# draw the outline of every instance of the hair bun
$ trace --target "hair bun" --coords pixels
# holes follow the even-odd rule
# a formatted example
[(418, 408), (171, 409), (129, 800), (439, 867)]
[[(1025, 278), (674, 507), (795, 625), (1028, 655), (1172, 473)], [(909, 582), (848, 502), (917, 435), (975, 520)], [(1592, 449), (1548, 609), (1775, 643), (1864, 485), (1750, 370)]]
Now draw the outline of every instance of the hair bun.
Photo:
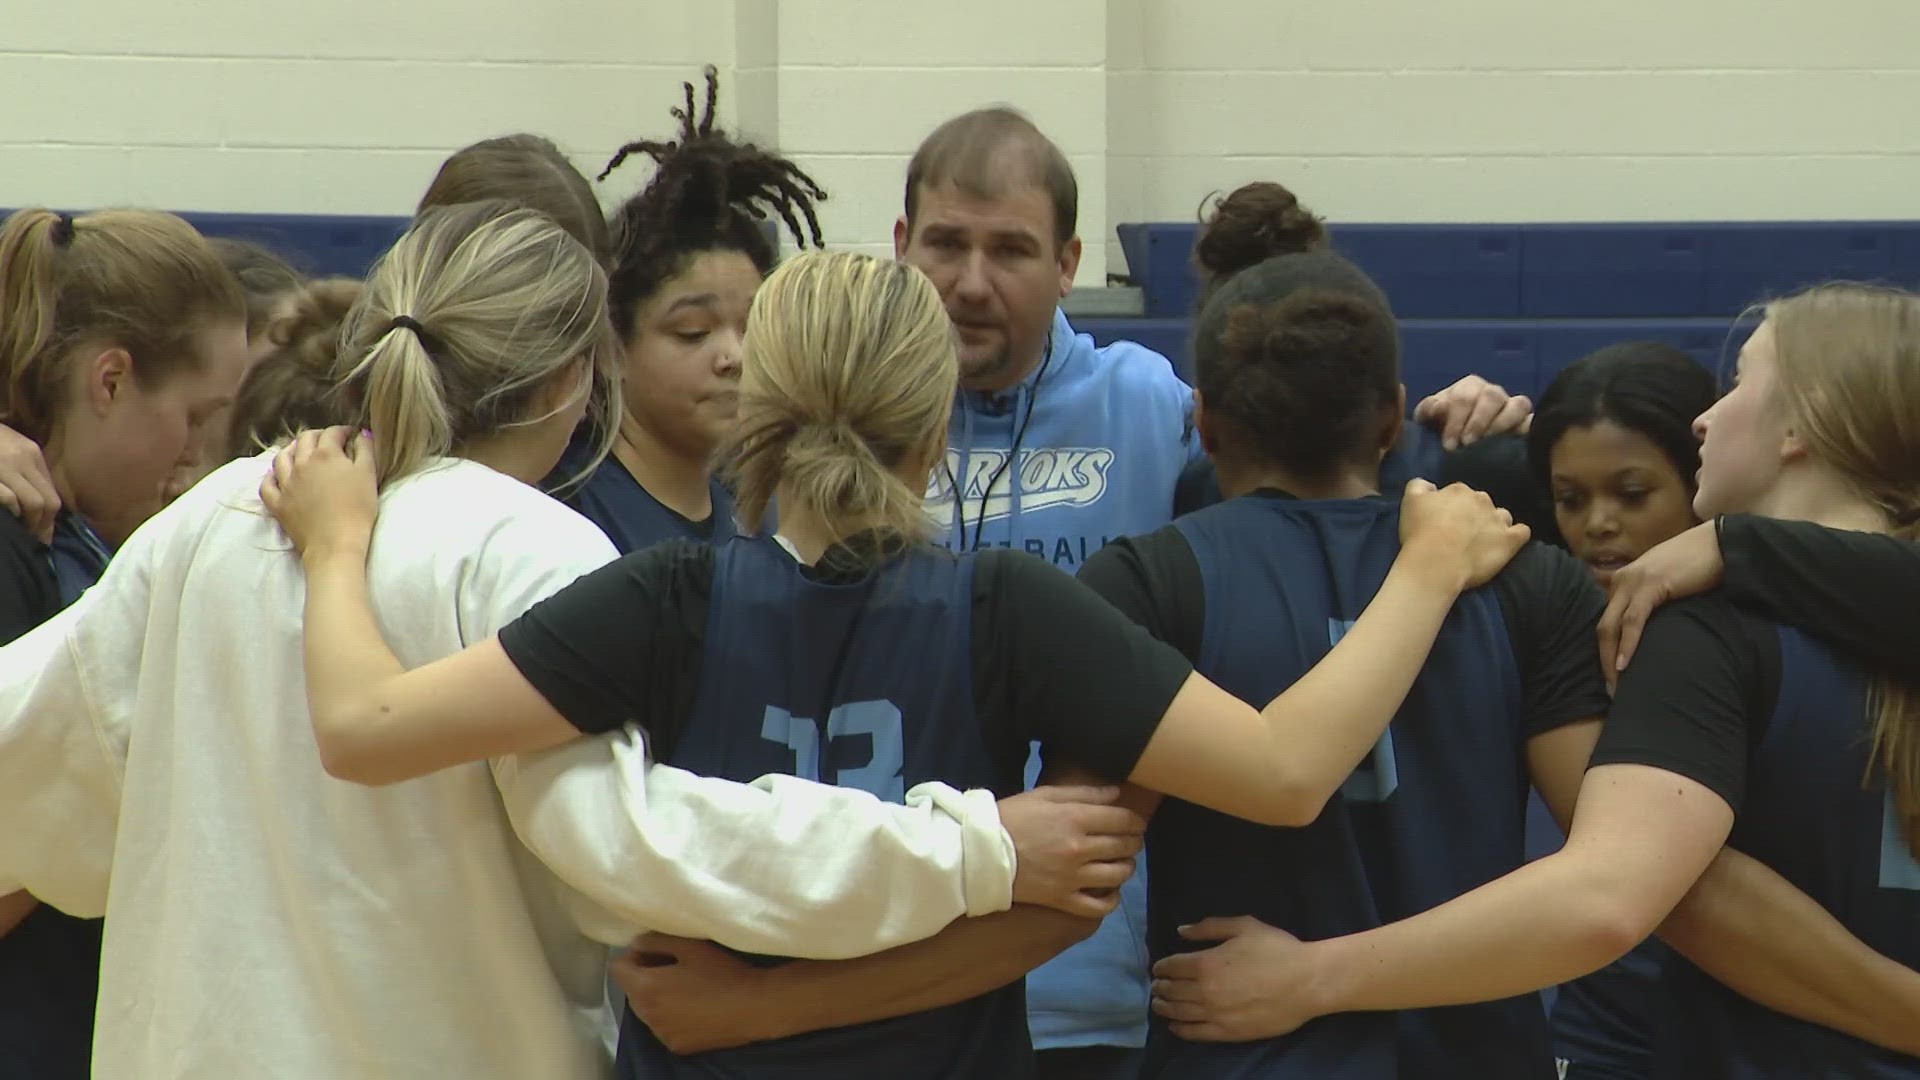
[(1210, 213), (1206, 215), (1192, 255), (1197, 266), (1207, 277), (1218, 278), (1230, 275), (1277, 256), (1305, 252), (1325, 245), (1327, 238), (1323, 220), (1299, 204), (1298, 197), (1280, 183), (1257, 182), (1242, 186), (1223, 198), (1216, 200)]

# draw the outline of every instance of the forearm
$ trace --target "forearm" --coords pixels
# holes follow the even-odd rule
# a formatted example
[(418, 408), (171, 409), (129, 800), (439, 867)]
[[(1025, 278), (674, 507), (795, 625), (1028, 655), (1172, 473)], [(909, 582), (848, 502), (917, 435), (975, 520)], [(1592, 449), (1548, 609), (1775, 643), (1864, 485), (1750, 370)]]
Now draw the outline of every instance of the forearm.
[(740, 1003), (742, 1015), (753, 1015), (757, 1041), (903, 1016), (966, 1001), (1010, 984), (1097, 930), (1099, 922), (1028, 904), (1003, 913), (958, 921), (932, 938), (865, 957), (841, 961), (801, 961), (765, 971), (757, 994)]
[(1274, 735), (1273, 757), (1317, 811), (1376, 744), (1423, 667), (1435, 639), (1460, 590), (1410, 563), (1405, 556), (1393, 566), (1378, 594), (1329, 655), (1263, 710)]
[(1317, 1012), (1386, 1011), (1477, 1003), (1522, 995), (1586, 975), (1625, 954), (1640, 937), (1606, 900), (1607, 873), (1600, 861), (1567, 859), (1557, 854), (1535, 862), (1444, 905), (1408, 919), (1359, 934), (1312, 943), (1310, 998)]
[(1722, 520), (1718, 534), (1727, 593), (1762, 611), (1892, 672), (1913, 673), (1920, 650), (1920, 623), (1913, 614), (1920, 609), (1920, 545), (1883, 535), (1830, 529), (1809, 523), (1780, 521), (1746, 515), (1730, 515)]
[(366, 552), (311, 553), (306, 560), (306, 595), (304, 619), (304, 659), (309, 707), (323, 758), (332, 772), (335, 763), (377, 753), (367, 704), (370, 692), (405, 672), (386, 642), (373, 610), (366, 570)]
[(496, 779), (516, 834), (560, 878), (612, 917), (612, 922), (582, 922), (582, 930), (609, 945), (625, 944), (639, 928), (716, 942), (742, 951), (828, 960), (860, 956), (931, 937), (956, 918), (1007, 910), (1011, 902), (1015, 855), (989, 792), (960, 793), (933, 783), (909, 790), (906, 806), (884, 803), (867, 794), (774, 775), (743, 785), (648, 763), (643, 737), (624, 732), (495, 763)]
[(1875, 952), (1846, 929), (1829, 912), (1768, 867), (1739, 851), (1725, 849), (1660, 929), (1661, 936), (1705, 972), (1758, 1004), (1908, 1054), (1920, 1054), (1920, 974)]

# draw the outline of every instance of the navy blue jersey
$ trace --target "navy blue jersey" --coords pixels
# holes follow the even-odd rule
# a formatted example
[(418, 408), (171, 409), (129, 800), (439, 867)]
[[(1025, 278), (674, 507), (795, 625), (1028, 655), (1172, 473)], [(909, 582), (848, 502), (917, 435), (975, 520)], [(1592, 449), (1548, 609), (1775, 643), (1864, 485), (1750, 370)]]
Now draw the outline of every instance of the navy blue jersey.
[[(1866, 672), (1798, 631), (1778, 628), (1777, 695), (1769, 713), (1749, 717), (1750, 752), (1730, 844), (1766, 864), (1824, 907), (1866, 945), (1907, 967), (1920, 968), (1920, 869), (1898, 827), (1891, 793), (1880, 772), (1867, 779), (1872, 727)], [(1757, 1006), (1677, 957), (1667, 967), (1674, 1022), (1663, 1031), (1656, 1076), (1693, 1080), (1785, 1080), (1790, 1077), (1920, 1078), (1920, 1061)], [(1772, 673), (1747, 672), (1745, 682), (1767, 684)], [(1774, 658), (1762, 651), (1753, 662), (1764, 665)]]
[(1579, 1075), (1614, 1080), (1643, 1080), (1651, 1075), (1658, 1029), (1671, 1011), (1666, 999), (1663, 971), (1674, 955), (1671, 949), (1658, 939), (1650, 939), (1599, 971), (1558, 988), (1550, 1012), (1555, 1056), (1581, 1069)]
[[(704, 671), (691, 715), (680, 729), (668, 761), (691, 772), (742, 781), (777, 772), (860, 789), (897, 803), (912, 785), (931, 780), (1011, 794), (1021, 789), (1018, 768), (989, 750), (975, 715), (970, 655), (973, 559), (930, 550), (910, 554), (858, 583), (832, 583), (808, 578), (775, 540), (741, 540), (718, 550), (708, 614)], [(1031, 1068), (1022, 986), (1018, 982), (988, 995), (931, 1012), (683, 1058), (668, 1053), (641, 1025), (634, 1025), (639, 1076), (768, 1079), (772, 1078), (1019, 1077)]]
[[(1533, 544), (1491, 587), (1465, 594), (1448, 617), (1422, 674), (1377, 747), (1312, 825), (1296, 829), (1257, 826), (1169, 798), (1150, 825), (1150, 947), (1156, 959), (1187, 948), (1175, 928), (1207, 917), (1249, 915), (1310, 940), (1360, 932), (1432, 908), (1518, 867), (1524, 860), (1527, 739), (1552, 727), (1602, 715), (1607, 700), (1591, 629), (1604, 603), (1583, 568), (1558, 551)], [(1245, 701), (1263, 705), (1295, 682), (1328, 653), (1377, 593), (1400, 549), (1398, 500), (1297, 501), (1275, 493), (1258, 493), (1212, 506), (1089, 566), (1082, 578), (1131, 614), (1158, 608), (1141, 622), (1196, 657), (1196, 669)], [(1321, 1018), (1289, 1036), (1247, 1044), (1192, 1044), (1178, 1039), (1156, 1021), (1144, 1076), (1207, 1080), (1551, 1077), (1553, 1069), (1541, 1001), (1530, 995), (1502, 1002), (1392, 1014), (1350, 1014)], [(1135, 598), (1105, 582), (1107, 563), (1138, 559), (1151, 597)], [(1195, 592), (1205, 607), (1196, 617), (1180, 613)], [(1192, 563), (1198, 582), (1183, 582), (1182, 563)], [(1520, 640), (1533, 650), (1523, 666)], [(1514, 626), (1509, 606), (1527, 621)]]
[[(78, 919), (42, 904), (0, 939), (0, 1080), (84, 1080), (89, 1075), (94, 1010), (97, 997), (103, 921)], [(10, 557), (0, 563), (0, 645), (21, 635), (73, 602), (104, 573), (110, 552), (88, 525), (74, 514), (64, 511), (58, 517), (51, 547), (40, 545), (11, 514), (0, 513), (0, 545)]]
[[(709, 479), (712, 514), (701, 522), (688, 519), (655, 499), (615, 457), (608, 455), (585, 480), (565, 493), (563, 501), (602, 529), (622, 555), (670, 540), (680, 539), (720, 543), (735, 534), (733, 497), (717, 479)], [(574, 440), (544, 485), (551, 488), (575, 477), (591, 456), (591, 447), (582, 436)]]

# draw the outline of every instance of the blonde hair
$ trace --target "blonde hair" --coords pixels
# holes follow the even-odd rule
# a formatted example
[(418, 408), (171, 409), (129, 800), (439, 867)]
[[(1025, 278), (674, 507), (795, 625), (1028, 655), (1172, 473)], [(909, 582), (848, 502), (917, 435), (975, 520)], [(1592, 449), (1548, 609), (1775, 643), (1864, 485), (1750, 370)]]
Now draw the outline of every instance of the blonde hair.
[[(1898, 289), (1837, 282), (1816, 287), (1765, 307), (1774, 337), (1776, 377), (1774, 401), (1811, 455), (1841, 476), (1889, 517), (1892, 535), (1909, 540), (1920, 539), (1920, 367), (1920, 296)], [(1870, 698), (1875, 721), (1868, 780), (1877, 766), (1885, 770), (1909, 848), (1920, 857), (1920, 687), (1884, 678), (1875, 681)]]
[(199, 233), (175, 215), (146, 210), (108, 210), (71, 217), (45, 209), (24, 209), (9, 215), (0, 230), (0, 363), (5, 375), (5, 395), (0, 420), (43, 445), (56, 425), (73, 347), (89, 339), (129, 352), (134, 376), (144, 386), (158, 385), (180, 369), (203, 361), (193, 336), (221, 319), (245, 322), (246, 310), (241, 288)]
[(910, 266), (857, 253), (815, 251), (797, 255), (775, 270), (756, 294), (747, 321), (737, 424), (724, 454), (743, 523), (757, 531), (775, 494), (819, 515), (836, 544), (869, 538), (877, 545), (861, 553), (869, 557), (928, 536), (931, 527), (923, 508), (925, 484), (912, 485), (895, 474), (902, 467), (931, 466), (941, 446), (959, 374), (954, 333), (936, 289), (922, 273)]
[(603, 460), (618, 426), (620, 352), (607, 315), (605, 273), (592, 253), (544, 214), (497, 201), (456, 205), (425, 212), (373, 270), (343, 327), (335, 380), (358, 407), (358, 423), (372, 432), (380, 482), (397, 480), (470, 442), (545, 418), (532, 413), (543, 386), (577, 359), (590, 363), (590, 417), (601, 440), (585, 472)]
[(227, 452), (229, 458), (258, 452), (304, 429), (320, 428), (346, 422), (355, 410), (335, 380), (341, 333), (346, 317), (362, 293), (362, 282), (349, 278), (327, 278), (306, 283), (294, 293), (290, 312), (270, 323), (265, 332), (275, 349), (251, 367), (234, 399)]

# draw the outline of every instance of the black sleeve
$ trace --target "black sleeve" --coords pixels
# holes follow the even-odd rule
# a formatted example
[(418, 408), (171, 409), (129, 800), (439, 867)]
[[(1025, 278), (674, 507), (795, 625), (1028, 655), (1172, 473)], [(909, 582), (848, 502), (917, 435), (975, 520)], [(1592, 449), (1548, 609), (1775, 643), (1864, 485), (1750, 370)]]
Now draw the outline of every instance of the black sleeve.
[(1525, 737), (1529, 739), (1574, 722), (1606, 716), (1610, 702), (1597, 644), (1597, 626), (1607, 599), (1584, 565), (1560, 549), (1530, 542), (1492, 583), (1501, 603), (1523, 687)]
[(1707, 786), (1739, 812), (1751, 743), (1773, 708), (1778, 692), (1781, 663), (1777, 636), (1772, 627), (1724, 598), (1711, 595), (1682, 601), (1658, 610), (1649, 621), (1639, 650), (1622, 677), (1589, 767), (1616, 763), (1648, 765), (1681, 775)]
[(1509, 511), (1516, 522), (1529, 525), (1534, 540), (1564, 547), (1553, 511), (1550, 493), (1540, 482), (1529, 461), (1525, 436), (1501, 434), (1446, 453), (1434, 483), (1440, 486), (1458, 482), (1488, 494), (1496, 505)]
[(1153, 636), (1173, 647), (1192, 664), (1197, 664), (1204, 628), (1205, 608), (1204, 583), (1198, 562), (1184, 536), (1172, 525), (1138, 538), (1123, 538), (1101, 548), (1084, 563), (1078, 575), (1080, 581)]
[(1038, 740), (1047, 759), (1074, 764), (1116, 781), (1128, 777), (1193, 667), (1171, 647), (1158, 641), (1076, 579), (1020, 551), (982, 551), (976, 565), (976, 598), (973, 637), (976, 664), (976, 701), (987, 701), (998, 722), (1011, 725), (1019, 747)]
[(1201, 457), (1187, 463), (1177, 481), (1174, 500), (1173, 514), (1176, 518), (1223, 501), (1216, 470), (1210, 458)]
[(1839, 649), (1891, 674), (1920, 681), (1920, 545), (1883, 535), (1831, 529), (1804, 522), (1790, 522), (1744, 514), (1722, 518), (1719, 539), (1724, 565), (1724, 593), (1772, 619), (1797, 627)]
[(13, 514), (0, 511), (0, 646), (13, 641), (48, 619), (60, 609), (58, 589), (45, 548)]
[(626, 556), (592, 572), (538, 604), (499, 631), (501, 645), (518, 670), (569, 722), (588, 734), (615, 730), (631, 722), (650, 732), (662, 757), (667, 756), (697, 692), (715, 564), (713, 547), (689, 541), (672, 541)]

